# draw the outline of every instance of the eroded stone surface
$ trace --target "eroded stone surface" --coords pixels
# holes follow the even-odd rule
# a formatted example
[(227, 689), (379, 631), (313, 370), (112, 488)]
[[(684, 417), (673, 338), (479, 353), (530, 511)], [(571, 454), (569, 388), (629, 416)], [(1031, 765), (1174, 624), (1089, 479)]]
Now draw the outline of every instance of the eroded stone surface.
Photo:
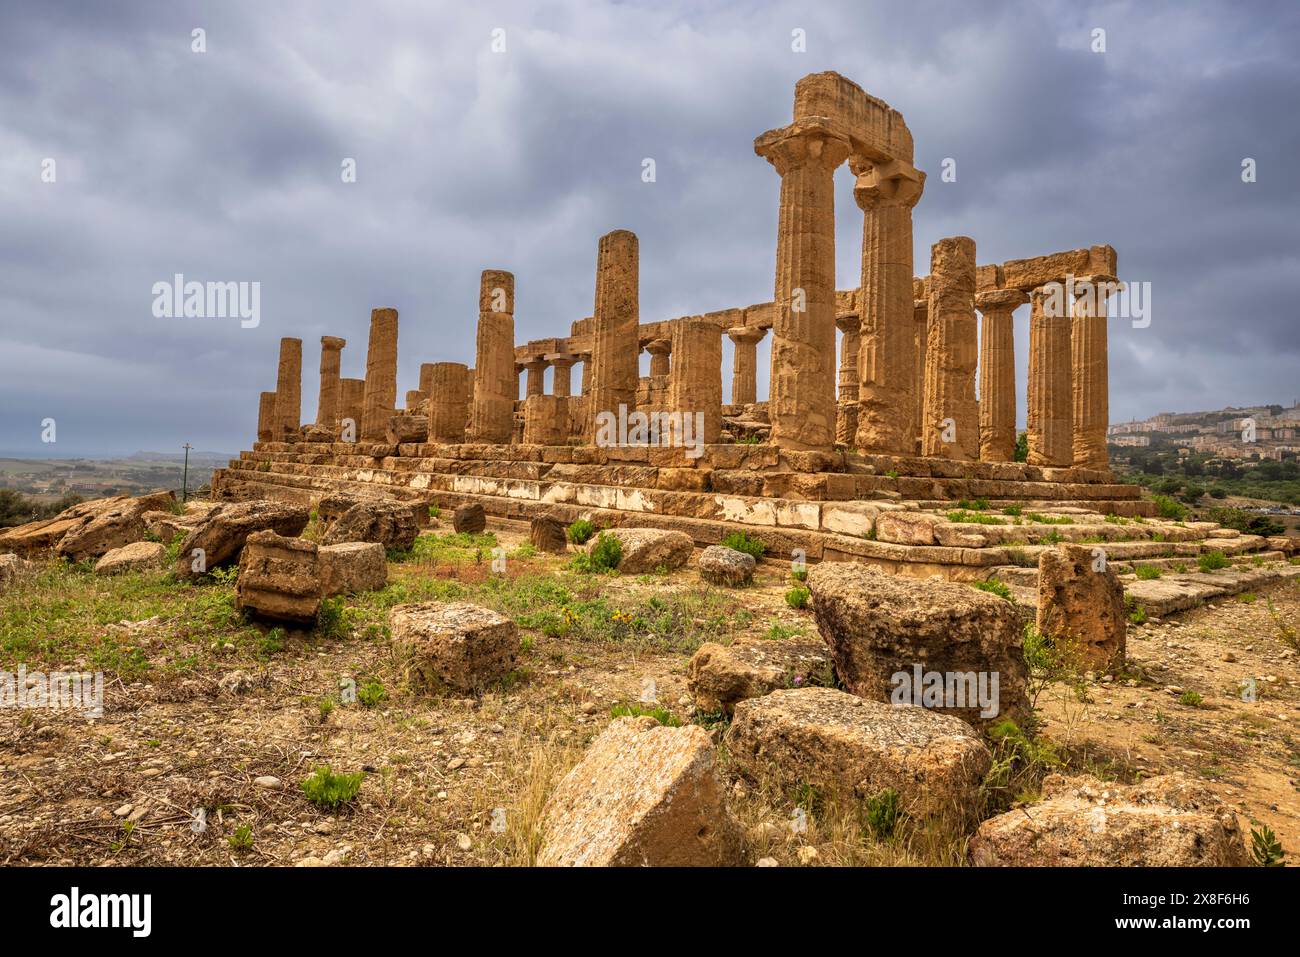
[(430, 690), (444, 686), (463, 692), (476, 692), (501, 679), (513, 668), (519, 649), (518, 629), (513, 621), (489, 609), (466, 603), (429, 603), (398, 605), (389, 612), (389, 622), (396, 653), (405, 661), (408, 674), (415, 686)]
[(701, 577), (709, 583), (726, 587), (739, 587), (751, 583), (757, 563), (752, 555), (721, 545), (705, 547), (699, 558), (699, 568)]
[(687, 666), (687, 686), (698, 710), (708, 713), (732, 713), (738, 702), (785, 688), (829, 686), (833, 679), (833, 665), (825, 645), (819, 642), (801, 639), (752, 641), (727, 647), (708, 641), (697, 650)]
[(318, 551), (320, 584), (322, 597), (379, 590), (387, 585), (387, 564), (385, 546), (376, 542), (351, 541), (335, 544), (322, 545)]
[(971, 840), (971, 859), (978, 866), (1122, 866), (1135, 867), (1246, 866), (1251, 862), (1237, 817), (1208, 788), (1178, 772), (1129, 785), (1102, 782), (1086, 777), (1047, 776), (1042, 785), (1043, 800), (984, 821)]
[(665, 727), (648, 717), (616, 719), (591, 745), (580, 762), (566, 775), (549, 799), (543, 814), (544, 843), (537, 862), (541, 866), (728, 866), (742, 863), (742, 845), (737, 827), (726, 812), (721, 785), (716, 777), (713, 747), (708, 732), (699, 726)]
[(345, 542), (371, 542), (380, 544), (385, 549), (397, 551), (408, 551), (413, 545), (419, 531), (409, 505), (378, 502), (366, 502), (353, 505), (330, 525), (321, 541), (322, 545), (336, 545)]
[(175, 567), (176, 574), (183, 579), (189, 579), (210, 570), (236, 561), (249, 536), (257, 531), (270, 530), (280, 535), (292, 537), (301, 534), (310, 519), (307, 506), (275, 501), (254, 500), (245, 502), (224, 504), (213, 510), (207, 519), (187, 535), (181, 544)]
[[(622, 556), (617, 569), (624, 574), (644, 574), (660, 568), (675, 569), (685, 565), (693, 552), (693, 541), (685, 533), (651, 528), (614, 528), (605, 533), (618, 539), (622, 547)], [(593, 548), (598, 539), (591, 544)]]
[[(1021, 624), (1013, 606), (1006, 600), (964, 584), (933, 578), (925, 580), (887, 575), (874, 568), (851, 563), (824, 562), (811, 569), (808, 580), (816, 620), (846, 690), (874, 701), (907, 700), (960, 717), (982, 730), (1008, 717), (1023, 726), (1031, 711), (1027, 693), (1028, 670), (1023, 657)], [(958, 694), (947, 695), (938, 703), (924, 695), (935, 673)]]
[(725, 738), (729, 754), (747, 774), (791, 788), (810, 784), (831, 793), (862, 799), (874, 796), (886, 789), (897, 790), (904, 810), (916, 816), (939, 814), (958, 817), (973, 805), (978, 787), (991, 765), (991, 754), (979, 735), (958, 718), (911, 706), (897, 706), (869, 700), (829, 688), (780, 690), (739, 702)]
[(314, 621), (319, 610), (321, 592), (318, 562), (318, 545), (305, 539), (284, 537), (269, 529), (249, 534), (241, 554), (235, 597), (236, 607), (264, 618), (306, 624)]
[(154, 570), (161, 567), (166, 550), (165, 546), (157, 542), (139, 541), (113, 549), (105, 553), (97, 562), (94, 570), (97, 575), (108, 575), (134, 571)]
[(1093, 546), (1067, 544), (1043, 552), (1039, 559), (1039, 596), (1037, 618), (1037, 629), (1072, 656), (1077, 655), (1079, 668), (1101, 670), (1122, 667), (1126, 649), (1127, 618), (1124, 601), (1124, 591), (1117, 574), (1101, 557), (1102, 550)]

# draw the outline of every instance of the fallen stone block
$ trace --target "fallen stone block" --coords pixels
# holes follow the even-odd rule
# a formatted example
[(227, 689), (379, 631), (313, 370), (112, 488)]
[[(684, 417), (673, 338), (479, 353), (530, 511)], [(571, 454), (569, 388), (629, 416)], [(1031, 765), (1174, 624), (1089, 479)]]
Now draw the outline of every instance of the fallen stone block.
[(154, 535), (164, 544), (169, 544), (177, 537), (182, 538), (199, 525), (203, 523), (218, 506), (214, 504), (186, 503), (184, 514), (177, 514), (169, 510), (145, 512), (142, 517), (147, 533)]
[(980, 784), (991, 766), (991, 753), (977, 732), (960, 719), (918, 707), (872, 701), (829, 688), (780, 690), (739, 702), (725, 739), (730, 756), (750, 778), (771, 782), (785, 790), (807, 785), (849, 799), (868, 799), (889, 788), (897, 792), (903, 809), (915, 817), (940, 815), (955, 821), (974, 805)]
[(802, 687), (829, 686), (834, 678), (833, 665), (826, 647), (819, 641), (791, 639), (757, 641), (727, 646), (710, 642), (700, 646), (687, 666), (687, 687), (699, 711), (712, 714), (723, 712), (733, 714), (737, 702), (765, 695), (775, 690)]
[(322, 597), (330, 597), (341, 594), (353, 594), (384, 589), (387, 583), (387, 562), (384, 546), (375, 542), (345, 542), (337, 544), (321, 546), (318, 550), (319, 573)]
[(568, 549), (566, 527), (560, 519), (549, 515), (544, 515), (532, 519), (530, 523), (530, 543), (540, 551), (551, 553), (565, 553)]
[(689, 559), (693, 551), (693, 540), (683, 532), (646, 528), (612, 528), (605, 533), (618, 539), (622, 548), (622, 556), (617, 569), (624, 574), (644, 574), (660, 568), (673, 569), (683, 567)]
[(95, 573), (99, 575), (109, 575), (127, 572), (161, 569), (166, 549), (159, 542), (141, 541), (110, 550), (99, 559), (95, 566)]
[(303, 539), (284, 537), (269, 529), (250, 534), (242, 551), (235, 594), (236, 608), (249, 611), (263, 618), (298, 623), (314, 622), (319, 610), (321, 595), (317, 544)]
[(486, 529), (486, 514), (482, 505), (477, 503), (469, 503), (457, 507), (453, 514), (453, 530), (457, 533), (480, 534)]
[(1043, 800), (984, 821), (971, 840), (971, 860), (978, 866), (1117, 866), (1134, 867), (1245, 866), (1251, 863), (1237, 816), (1206, 787), (1178, 772), (1149, 779), (1134, 785), (1104, 783), (1091, 778), (1049, 775), (1042, 784)]
[(1127, 619), (1123, 587), (1116, 572), (1105, 562), (1102, 548), (1086, 545), (1062, 545), (1039, 556), (1039, 588), (1037, 626), (1039, 632), (1076, 660), (1079, 670), (1114, 670), (1122, 667), (1126, 650)]
[(89, 522), (96, 516), (114, 508), (129, 500), (129, 496), (116, 496), (81, 503), (65, 510), (52, 518), (35, 521), (11, 528), (0, 530), (0, 553), (13, 553), (29, 558), (39, 556), (54, 550), (65, 535)]
[(519, 649), (518, 629), (513, 621), (489, 609), (466, 603), (428, 603), (397, 605), (388, 615), (395, 652), (406, 662), (407, 672), (413, 686), (429, 689), (443, 685), (460, 692), (479, 692), (512, 671)]
[(726, 811), (722, 788), (716, 776), (714, 753), (709, 733), (695, 724), (677, 728), (661, 726), (651, 717), (615, 719), (593, 742), (580, 762), (562, 780), (548, 800), (543, 812), (544, 843), (537, 860), (538, 866), (729, 866), (743, 863), (743, 847), (739, 830)]
[(750, 584), (758, 562), (752, 555), (721, 545), (714, 545), (704, 548), (699, 559), (699, 567), (701, 578), (712, 584), (727, 587), (738, 587)]
[(411, 509), (408, 505), (379, 502), (362, 502), (353, 505), (329, 526), (321, 541), (322, 545), (334, 545), (346, 542), (370, 542), (380, 544), (384, 549), (402, 552), (411, 550), (419, 531)]
[(135, 498), (125, 498), (93, 515), (89, 520), (68, 531), (59, 542), (56, 549), (58, 554), (75, 562), (87, 561), (101, 556), (111, 550), (143, 539), (146, 531), (143, 517), (146, 512), (170, 509), (175, 503), (175, 495), (170, 491), (159, 491)]
[(175, 567), (178, 577), (188, 579), (236, 561), (249, 536), (256, 532), (268, 530), (287, 537), (299, 536), (309, 521), (309, 509), (305, 506), (274, 501), (255, 500), (221, 505), (212, 512), (206, 521), (194, 528), (182, 541)]
[(960, 717), (982, 731), (1007, 718), (1024, 727), (1031, 713), (1027, 690), (1028, 669), (1023, 656), (1023, 632), (1015, 607), (1004, 599), (962, 583), (888, 575), (864, 564), (823, 562), (810, 570), (808, 582), (816, 621), (846, 691), (874, 701), (914, 704)]

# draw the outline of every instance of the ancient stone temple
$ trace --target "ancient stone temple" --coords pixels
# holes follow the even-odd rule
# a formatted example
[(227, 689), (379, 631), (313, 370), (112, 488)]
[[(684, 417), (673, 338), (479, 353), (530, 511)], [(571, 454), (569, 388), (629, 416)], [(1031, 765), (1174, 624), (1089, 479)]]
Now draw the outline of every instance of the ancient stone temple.
[[(1099, 244), (997, 263), (979, 263), (977, 222), (966, 236), (932, 237), (928, 276), (913, 275), (913, 214), (924, 198), (925, 175), (913, 166), (913, 139), (901, 114), (837, 73), (819, 73), (797, 83), (791, 121), (756, 138), (753, 150), (775, 171), (774, 285), (749, 305), (724, 304), (677, 318), (641, 316), (639, 238), (627, 229), (614, 229), (598, 240), (590, 298), (576, 297), (567, 335), (517, 342), (515, 276), (492, 268), (479, 276), (479, 314), (463, 317), (463, 340), (474, 330), (473, 364), (422, 355), (419, 379), (398, 392), (397, 310), (373, 310), (364, 360), (334, 336), (322, 336), (318, 409), (305, 427), (301, 400), (302, 340), (282, 340), (274, 392), (260, 393), (254, 446), (214, 478), (214, 492), (224, 498), (272, 497), (303, 501), (338, 495), (454, 506), (475, 502), (499, 520), (527, 520), (544, 510), (560, 519), (681, 530), (704, 546), (740, 527), (767, 543), (769, 555), (867, 562), (901, 572), (973, 577), (1039, 541), (1043, 529), (1006, 518), (973, 525), (950, 520), (951, 504), (961, 499), (1074, 515), (1090, 538), (1110, 539), (1117, 526), (1102, 517), (1149, 514), (1137, 488), (1114, 483), (1106, 458), (1107, 394), (1106, 294), (1118, 288), (1115, 250)], [(854, 177), (854, 203), (840, 215), (862, 218), (861, 273), (836, 289), (834, 180), (841, 165)], [(1016, 383), (1016, 349), (1028, 349), (1028, 381)], [(1019, 421), (1025, 423), (1028, 460), (1015, 462)], [(1028, 314), (1028, 340), (1016, 343), (1014, 313)], [(344, 378), (345, 364), (365, 377)]]

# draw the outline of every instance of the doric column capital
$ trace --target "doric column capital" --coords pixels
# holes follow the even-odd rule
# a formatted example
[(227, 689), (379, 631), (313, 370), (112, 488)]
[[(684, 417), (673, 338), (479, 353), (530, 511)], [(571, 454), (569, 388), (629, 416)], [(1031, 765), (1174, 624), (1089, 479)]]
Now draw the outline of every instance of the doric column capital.
[(897, 205), (913, 208), (922, 196), (926, 175), (909, 164), (896, 160), (881, 164), (873, 164), (855, 157), (850, 160), (850, 167), (856, 175), (854, 190), (855, 201), (864, 212), (879, 207)]
[(652, 340), (646, 344), (646, 351), (655, 356), (662, 355), (670, 355), (672, 351), (672, 343), (670, 338), (661, 338)]
[(838, 330), (847, 335), (858, 334), (861, 329), (861, 321), (860, 317), (856, 312), (837, 315), (835, 320)]
[(320, 342), (323, 350), (340, 350), (346, 346), (346, 340), (342, 338), (333, 336), (322, 336)]
[(1018, 307), (1029, 301), (1029, 296), (1021, 290), (1013, 288), (998, 288), (976, 292), (975, 297), (975, 306), (983, 314), (993, 314), (1005, 312), (1011, 312)]
[(736, 344), (756, 344), (764, 338), (766, 330), (758, 327), (740, 326), (727, 329), (725, 334)]
[(850, 155), (851, 147), (848, 138), (836, 131), (822, 118), (815, 117), (798, 121), (784, 128), (768, 131), (756, 139), (754, 146), (756, 154), (768, 160), (782, 177), (791, 170), (805, 165), (816, 165), (833, 173)]
[(567, 368), (579, 361), (581, 357), (575, 354), (568, 354), (556, 353), (554, 354), (548, 354), (543, 357), (544, 361), (556, 367), (560, 367)]

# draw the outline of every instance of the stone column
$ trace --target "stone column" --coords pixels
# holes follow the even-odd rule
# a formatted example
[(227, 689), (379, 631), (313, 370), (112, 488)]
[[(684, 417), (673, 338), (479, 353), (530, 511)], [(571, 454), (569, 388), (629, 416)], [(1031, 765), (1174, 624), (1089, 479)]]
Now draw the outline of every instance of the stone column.
[(552, 392), (556, 397), (570, 397), (572, 393), (571, 370), (578, 357), (565, 354), (553, 354), (545, 357), (554, 370)]
[(581, 378), (581, 396), (588, 396), (590, 392), (591, 382), (591, 353), (582, 356), (583, 368)]
[(275, 441), (296, 441), (301, 424), (301, 393), (302, 339), (285, 337), (281, 339), (278, 367), (275, 412)]
[(836, 359), (835, 339), (834, 170), (849, 156), (849, 141), (813, 119), (765, 134), (755, 141), (755, 152), (769, 160), (781, 177), (776, 263), (769, 411), (772, 443), (781, 448), (830, 451), (834, 445), (836, 414), (835, 383)]
[(649, 375), (652, 377), (669, 375), (671, 367), (670, 359), (672, 348), (671, 339), (659, 339), (649, 342), (646, 348), (651, 356)]
[(859, 396), (860, 383), (859, 379), (860, 357), (860, 319), (858, 315), (848, 314), (836, 317), (836, 325), (842, 334), (840, 341), (840, 356), (838, 372), (838, 401), (856, 401)]
[[(914, 363), (912, 211), (923, 191), (924, 174), (898, 161), (856, 169), (855, 199), (864, 214), (860, 306), (860, 383), (856, 446), (867, 452), (906, 455), (914, 453), (916, 408), (923, 398), (912, 382)], [(967, 428), (973, 432), (976, 427), (973, 420)]]
[(974, 309), (976, 243), (968, 237), (953, 237), (941, 240), (932, 246), (929, 318), (925, 376), (925, 415), (922, 439), (922, 455), (962, 460), (976, 460), (979, 455), (979, 415), (976, 403), (975, 380), (978, 357), (977, 326)]
[(639, 379), (639, 252), (637, 236), (628, 230), (616, 230), (602, 237), (599, 244), (592, 340), (591, 377), (588, 433), (595, 436), (596, 418), (604, 411), (617, 416), (622, 405), (630, 412), (634, 410)]
[(524, 403), (524, 431), (522, 440), (524, 444), (552, 446), (566, 444), (569, 436), (569, 403), (566, 397), (541, 394), (535, 394), (527, 397)]
[(364, 441), (384, 442), (387, 433), (388, 423), (395, 411), (398, 326), (398, 311), (390, 308), (372, 309), (368, 346), (362, 418), (360, 425), (360, 438)]
[(1027, 421), (1028, 465), (1067, 467), (1073, 460), (1072, 435), (1071, 332), (1068, 307), (1059, 304), (1064, 297), (1061, 291), (1042, 286), (1031, 293), (1030, 338), (1028, 368)]
[(257, 437), (257, 442), (267, 442), (275, 440), (276, 426), (276, 392), (260, 392), (259, 399)]
[(339, 429), (336, 433), (336, 438), (340, 437), (346, 420), (351, 420), (352, 428), (352, 435), (354, 440), (359, 436), (364, 408), (364, 391), (365, 383), (364, 379), (350, 378), (343, 378), (340, 382), (340, 406)]
[(469, 378), (469, 369), (462, 363), (442, 362), (422, 366), (422, 374), (427, 367), (429, 391), (426, 406), (428, 425), (428, 441), (432, 443), (457, 444), (464, 442), (467, 423), (467, 406), (465, 400)]
[(741, 326), (728, 329), (726, 333), (733, 343), (733, 369), (731, 399), (732, 405), (744, 405), (756, 402), (756, 377), (757, 363), (756, 348), (766, 332), (760, 328)]
[(920, 435), (923, 430), (925, 366), (928, 337), (929, 300), (925, 293), (923, 282), (918, 282), (913, 294), (920, 292), (923, 297), (915, 298), (913, 304), (914, 340), (914, 364), (911, 390), (916, 400), (913, 404), (914, 427), (913, 454), (920, 454)]
[(1071, 333), (1072, 397), (1072, 464), (1076, 467), (1105, 470), (1109, 468), (1106, 436), (1108, 425), (1108, 356), (1106, 298), (1120, 287), (1115, 276), (1092, 276), (1087, 279), (1074, 281), (1077, 297), (1074, 302)]
[[(672, 324), (672, 370), (669, 375), (668, 412), (692, 417), (689, 435), (693, 441), (714, 444), (719, 440), (722, 416), (721, 329), (712, 322), (696, 319), (680, 319)], [(697, 413), (703, 414), (702, 427), (696, 430)]]
[(320, 384), (316, 425), (334, 431), (337, 427), (339, 415), (341, 350), (346, 346), (346, 339), (324, 335), (321, 339)]
[(1028, 301), (1027, 295), (1017, 289), (995, 289), (976, 294), (975, 303), (982, 315), (980, 341), (979, 378), (980, 454), (981, 461), (1009, 462), (1014, 460), (1016, 441), (1016, 393), (1014, 352), (1013, 313), (1018, 306)]
[(481, 274), (480, 293), (480, 309), (477, 333), (473, 411), (471, 433), (475, 441), (498, 444), (510, 444), (514, 429), (514, 404), (518, 396), (518, 383), (514, 355), (514, 276), (507, 271), (486, 270)]
[(428, 398), (428, 394), (421, 390), (418, 389), (414, 390), (408, 390), (405, 394), (405, 411), (418, 411), (422, 412), (426, 403)]
[(544, 383), (544, 375), (548, 364), (543, 358), (534, 358), (525, 364), (526, 376), (525, 397), (545, 394)]

